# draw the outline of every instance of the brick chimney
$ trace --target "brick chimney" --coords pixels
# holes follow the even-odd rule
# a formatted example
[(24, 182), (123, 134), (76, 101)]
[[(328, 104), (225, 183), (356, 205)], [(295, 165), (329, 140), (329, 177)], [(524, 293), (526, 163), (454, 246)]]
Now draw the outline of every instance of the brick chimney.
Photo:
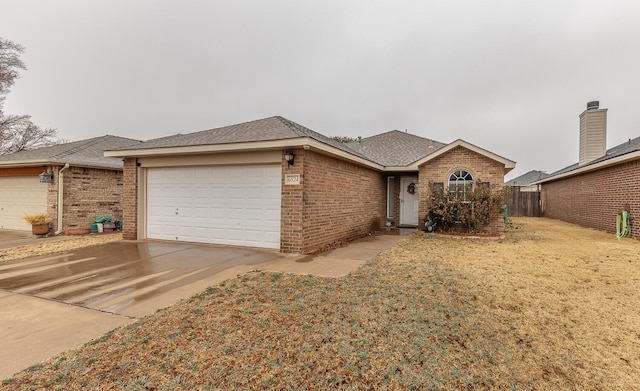
[(579, 116), (580, 120), (579, 160), (579, 167), (605, 155), (606, 151), (606, 138), (607, 116), (607, 109), (599, 109), (599, 101), (587, 102), (587, 109)]

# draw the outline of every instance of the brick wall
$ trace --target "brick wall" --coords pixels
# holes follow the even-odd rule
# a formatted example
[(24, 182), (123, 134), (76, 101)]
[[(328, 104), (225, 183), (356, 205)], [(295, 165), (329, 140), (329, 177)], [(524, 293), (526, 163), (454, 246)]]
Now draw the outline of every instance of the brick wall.
[[(289, 165), (283, 158), (282, 167), (282, 174), (281, 225), (281, 239), (280, 251), (287, 253), (298, 253), (302, 252), (304, 247), (303, 238), (303, 212), (304, 190), (306, 183), (303, 169), (306, 161), (306, 151), (300, 149), (293, 151), (295, 156), (294, 165)], [(300, 175), (300, 184), (294, 185), (289, 185), (284, 182), (286, 174), (296, 175)]]
[(123, 217), (122, 221), (123, 225), (123, 239), (130, 240), (137, 240), (138, 238), (137, 232), (138, 222), (138, 178), (137, 159), (133, 158), (126, 158), (124, 162), (123, 171)]
[(640, 159), (596, 171), (548, 183), (542, 185), (542, 198), (545, 217), (557, 219), (582, 226), (601, 230), (614, 234), (616, 230), (616, 216), (621, 209), (629, 209), (632, 220), (631, 234), (633, 238), (640, 239), (640, 192)]
[[(457, 170), (466, 170), (473, 176), (474, 181), (489, 182), (492, 190), (497, 191), (501, 191), (504, 181), (504, 164), (498, 162), (461, 146), (458, 146), (438, 157), (425, 163), (419, 167), (419, 184), (420, 192), (419, 215), (421, 220), (427, 213), (427, 198), (431, 191), (430, 182), (442, 182), (447, 190), (450, 175)], [(504, 225), (502, 215), (493, 220), (487, 228), (486, 232), (492, 234), (499, 234), (504, 232)]]
[(51, 232), (56, 232), (58, 229), (57, 202), (58, 204), (58, 188), (59, 172), (62, 167), (60, 166), (49, 166), (49, 171), (53, 173), (53, 178), (52, 182), (47, 184), (47, 221), (50, 221), (52, 229)]
[(377, 230), (384, 224), (386, 213), (386, 176), (376, 171), (314, 152), (301, 149), (295, 151), (295, 165), (290, 167), (283, 161), (283, 179), (286, 174), (297, 173), (301, 175), (301, 185), (288, 185), (283, 183), (282, 204), (281, 251), (311, 253), (318, 251), (336, 242), (358, 238), (373, 230)]
[[(72, 166), (62, 172), (64, 176), (63, 185), (63, 229), (84, 228), (88, 229), (98, 216), (110, 216), (121, 221), (122, 215), (123, 173), (118, 170), (87, 168)], [(47, 202), (48, 206), (48, 218), (52, 223), (54, 232), (58, 230), (58, 184), (61, 167), (57, 166), (52, 168), (54, 179), (48, 186)]]

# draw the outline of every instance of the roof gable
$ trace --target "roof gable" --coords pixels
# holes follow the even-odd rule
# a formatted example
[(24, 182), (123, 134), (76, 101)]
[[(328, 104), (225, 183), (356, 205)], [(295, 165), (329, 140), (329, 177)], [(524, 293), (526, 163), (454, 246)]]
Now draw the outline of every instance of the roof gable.
[(504, 172), (505, 174), (510, 171), (515, 167), (515, 162), (511, 160), (479, 147), (460, 139), (459, 139), (441, 148), (415, 163), (417, 167), (448, 152), (457, 147), (461, 147), (472, 151), (493, 160), (504, 164)]
[(138, 144), (142, 141), (132, 139), (109, 135), (72, 142), (59, 144), (30, 150), (26, 150), (0, 156), (0, 165), (4, 166), (17, 165), (68, 163), (78, 165), (118, 168), (122, 168), (122, 163), (121, 159), (105, 157), (103, 151)]

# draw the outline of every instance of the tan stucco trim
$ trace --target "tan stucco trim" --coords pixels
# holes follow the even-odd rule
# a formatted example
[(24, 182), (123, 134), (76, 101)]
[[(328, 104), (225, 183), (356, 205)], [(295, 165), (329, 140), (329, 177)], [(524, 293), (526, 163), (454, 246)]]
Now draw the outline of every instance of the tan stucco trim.
[(415, 162), (407, 167), (409, 168), (417, 170), (419, 166), (444, 154), (459, 146), (467, 149), (505, 165), (504, 175), (514, 168), (516, 163), (513, 161), (491, 152), (460, 139), (458, 139), (429, 155)]
[(304, 145), (298, 142), (308, 138), (296, 138), (289, 139), (265, 141), (261, 141), (237, 143), (217, 144), (187, 146), (156, 148), (119, 150), (113, 151), (105, 151), (105, 157), (134, 157), (157, 156), (182, 155), (212, 153), (247, 151), (274, 149), (280, 149)]
[(582, 167), (565, 173), (550, 177), (544, 179), (536, 182), (531, 183), (530, 185), (534, 185), (543, 184), (549, 182), (574, 176), (593, 171), (599, 170), (608, 167), (613, 166), (627, 162), (640, 159), (640, 150), (635, 152), (623, 155), (613, 158), (594, 164)]
[[(260, 155), (251, 156), (257, 152), (265, 151), (278, 152), (279, 159), (283, 159), (280, 152), (284, 149), (302, 148), (342, 159), (380, 171), (387, 172), (419, 171), (418, 166), (443, 154), (458, 146), (461, 146), (505, 165), (505, 175), (515, 167), (515, 162), (459, 139), (429, 155), (407, 166), (392, 166), (386, 167), (316, 140), (308, 137), (290, 139), (224, 144), (205, 145), (142, 149), (115, 151), (105, 151), (105, 157), (137, 157), (143, 166), (152, 167), (169, 166), (167, 159), (173, 156), (176, 163), (182, 165), (201, 164), (252, 164), (251, 160), (255, 160), (255, 164), (278, 162), (279, 160), (260, 162)], [(214, 156), (204, 158), (205, 155), (226, 154), (237, 154), (242, 152), (246, 154), (238, 155), (238, 159), (224, 158), (218, 161), (218, 157)], [(223, 163), (224, 159), (228, 159), (229, 163)], [(194, 158), (187, 158), (192, 154)], [(211, 163), (206, 163), (207, 158)], [(243, 161), (245, 157), (248, 161)]]
[(313, 139), (307, 138), (307, 143), (301, 146), (307, 150), (312, 149), (316, 151), (316, 152), (328, 154), (341, 159), (348, 160), (354, 163), (381, 171), (385, 171), (385, 167), (376, 163), (370, 161), (334, 147), (330, 146)]

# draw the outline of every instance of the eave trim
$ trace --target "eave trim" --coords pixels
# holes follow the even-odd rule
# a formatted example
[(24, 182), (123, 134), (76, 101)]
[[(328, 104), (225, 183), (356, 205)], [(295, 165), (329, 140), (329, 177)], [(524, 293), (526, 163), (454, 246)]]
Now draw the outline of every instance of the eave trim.
[(613, 166), (627, 162), (640, 159), (640, 151), (636, 151), (628, 154), (623, 155), (613, 158), (602, 161), (598, 163), (581, 167), (574, 170), (546, 178), (542, 180), (531, 183), (531, 185), (543, 184), (549, 182), (575, 176), (608, 167)]

